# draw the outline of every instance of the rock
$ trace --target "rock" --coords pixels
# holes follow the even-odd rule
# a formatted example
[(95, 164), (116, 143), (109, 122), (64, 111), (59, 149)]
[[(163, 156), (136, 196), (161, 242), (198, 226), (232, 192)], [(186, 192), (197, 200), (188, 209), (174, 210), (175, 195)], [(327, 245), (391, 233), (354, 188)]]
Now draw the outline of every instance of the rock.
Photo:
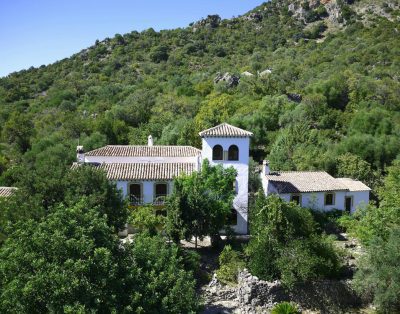
[(294, 93), (287, 93), (287, 95), (288, 99), (297, 103), (300, 103), (302, 100), (302, 95)]
[(232, 87), (236, 87), (239, 83), (240, 81), (240, 77), (236, 75), (232, 74), (232, 75), (228, 72), (222, 75), (219, 71), (214, 79), (214, 83), (216, 84), (222, 81), (225, 82), (226, 82), (227, 87), (232, 88)]
[(272, 69), (267, 69), (263, 71), (258, 73), (259, 76), (262, 77), (272, 73)]
[(244, 16), (243, 17), (244, 20), (252, 21), (257, 22), (261, 22), (263, 18), (263, 15), (261, 13), (257, 12), (253, 12), (249, 14)]
[(254, 76), (255, 75), (250, 72), (246, 71), (240, 74), (243, 76), (250, 77)]
[(252, 276), (246, 269), (238, 273), (238, 285), (236, 289), (236, 296), (241, 313), (259, 313), (271, 310), (276, 304), (285, 301), (291, 301), (295, 303), (302, 309), (318, 309), (325, 313), (336, 313), (360, 305), (361, 301), (352, 289), (348, 281), (340, 280), (325, 280), (313, 282), (305, 284), (296, 284), (291, 291), (287, 291), (279, 280), (271, 282), (260, 280), (255, 276)]
[(207, 18), (202, 19), (199, 21), (193, 24), (192, 28), (194, 32), (195, 31), (200, 28), (203, 27), (216, 28), (220, 25), (221, 21), (221, 17), (218, 15), (208, 15)]

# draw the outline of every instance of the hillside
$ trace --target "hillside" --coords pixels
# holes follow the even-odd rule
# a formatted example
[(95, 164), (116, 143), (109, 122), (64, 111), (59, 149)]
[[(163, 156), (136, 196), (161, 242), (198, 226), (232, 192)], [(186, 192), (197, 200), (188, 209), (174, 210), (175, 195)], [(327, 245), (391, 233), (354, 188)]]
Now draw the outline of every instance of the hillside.
[[(78, 142), (91, 149), (107, 144), (143, 144), (150, 133), (157, 144), (174, 144), (199, 145), (198, 131), (225, 121), (254, 132), (252, 155), (257, 161), (265, 157), (270, 159), (272, 168), (286, 170), (325, 169), (331, 173), (357, 177), (376, 187), (386, 167), (399, 157), (400, 145), (400, 74), (399, 2), (395, 1), (311, 1), (271, 1), (237, 18), (224, 20), (212, 15), (185, 28), (156, 32), (152, 29), (120, 35), (102, 40), (74, 55), (51, 65), (14, 73), (0, 80), (0, 185), (30, 185), (32, 189), (55, 189), (54, 185), (73, 160)], [(45, 187), (40, 182), (44, 177), (56, 180)], [(364, 166), (364, 172), (351, 169), (354, 162)]]

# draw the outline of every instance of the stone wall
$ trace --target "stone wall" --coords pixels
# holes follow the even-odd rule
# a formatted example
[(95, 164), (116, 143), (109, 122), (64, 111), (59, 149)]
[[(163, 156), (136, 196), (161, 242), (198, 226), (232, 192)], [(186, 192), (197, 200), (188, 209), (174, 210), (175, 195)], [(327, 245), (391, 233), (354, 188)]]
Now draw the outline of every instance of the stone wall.
[(349, 309), (360, 306), (363, 302), (356, 294), (350, 286), (349, 281), (340, 280), (325, 280), (304, 284), (297, 284), (290, 292), (285, 290), (279, 281), (270, 282), (259, 280), (257, 277), (253, 276), (245, 269), (238, 274), (238, 285), (236, 290), (238, 305), (242, 313), (248, 313), (248, 314), (268, 312), (275, 304), (284, 301), (290, 301), (296, 303), (300, 309), (306, 310), (317, 310), (321, 313), (347, 313)]

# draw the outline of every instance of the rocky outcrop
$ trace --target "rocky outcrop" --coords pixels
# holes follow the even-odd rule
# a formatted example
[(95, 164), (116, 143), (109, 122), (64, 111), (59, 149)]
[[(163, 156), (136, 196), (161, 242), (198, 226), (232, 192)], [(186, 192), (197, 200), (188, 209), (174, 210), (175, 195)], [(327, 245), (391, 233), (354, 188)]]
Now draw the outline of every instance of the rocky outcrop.
[(240, 77), (234, 74), (230, 74), (229, 72), (224, 73), (226, 74), (221, 74), (219, 71), (214, 79), (214, 83), (216, 84), (220, 82), (225, 82), (227, 87), (232, 88), (230, 87), (235, 87), (239, 84), (240, 80)]
[(216, 28), (220, 25), (221, 21), (221, 17), (218, 15), (208, 15), (207, 18), (202, 19), (197, 22), (193, 24), (192, 29), (193, 27), (193, 31), (195, 31), (200, 28), (205, 27), (212, 28)]
[(253, 314), (267, 311), (273, 308), (275, 304), (285, 301), (290, 301), (296, 303), (300, 309), (317, 310), (323, 313), (346, 313), (350, 309), (361, 305), (362, 301), (352, 289), (349, 281), (339, 280), (325, 280), (304, 284), (297, 284), (289, 291), (278, 281), (271, 282), (259, 280), (256, 276), (252, 276), (247, 270), (243, 270), (238, 276), (237, 296), (238, 306), (244, 313)]

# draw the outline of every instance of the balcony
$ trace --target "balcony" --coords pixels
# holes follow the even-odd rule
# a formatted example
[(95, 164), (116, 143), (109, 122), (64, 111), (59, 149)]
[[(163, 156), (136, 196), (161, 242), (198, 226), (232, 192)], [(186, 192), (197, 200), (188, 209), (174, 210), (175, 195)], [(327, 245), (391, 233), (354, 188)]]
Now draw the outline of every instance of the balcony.
[(153, 205), (158, 206), (164, 206), (165, 204), (166, 199), (166, 195), (158, 195), (160, 196), (156, 196), (153, 201)]
[[(160, 195), (156, 196), (153, 198), (153, 202), (148, 202), (150, 201), (145, 202), (145, 198), (143, 197), (138, 197), (134, 195), (130, 195), (129, 198), (129, 202), (131, 206), (141, 206), (147, 204), (151, 204), (155, 206), (163, 206), (165, 205), (166, 197), (168, 196), (164, 195)], [(146, 199), (151, 199), (151, 197), (146, 197)]]
[(135, 206), (139, 206), (144, 205), (144, 198), (135, 196), (136, 195), (130, 195), (129, 198), (130, 205)]

